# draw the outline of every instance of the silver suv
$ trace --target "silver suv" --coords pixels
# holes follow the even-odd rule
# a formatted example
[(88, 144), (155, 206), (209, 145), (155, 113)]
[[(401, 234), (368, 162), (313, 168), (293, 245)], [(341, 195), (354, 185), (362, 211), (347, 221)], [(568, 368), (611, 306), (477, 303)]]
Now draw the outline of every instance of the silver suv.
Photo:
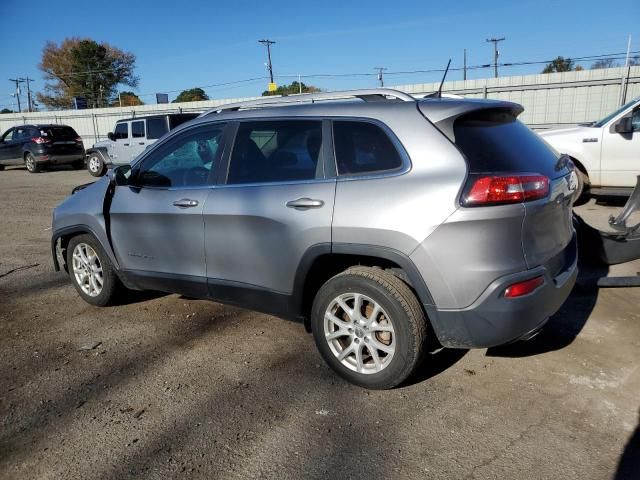
[(128, 289), (166, 291), (233, 304), (305, 323), (326, 362), (345, 379), (368, 388), (392, 388), (411, 375), (424, 352), (433, 344), (456, 348), (489, 347), (532, 337), (567, 298), (576, 280), (576, 240), (572, 222), (572, 198), (577, 184), (571, 165), (516, 119), (523, 109), (517, 104), (499, 101), (434, 98), (418, 100), (399, 91), (376, 89), (274, 98), (219, 107), (176, 129), (139, 156), (133, 165), (122, 166), (68, 198), (54, 210), (52, 247), (56, 269), (63, 264), (82, 299), (93, 305), (105, 306)]

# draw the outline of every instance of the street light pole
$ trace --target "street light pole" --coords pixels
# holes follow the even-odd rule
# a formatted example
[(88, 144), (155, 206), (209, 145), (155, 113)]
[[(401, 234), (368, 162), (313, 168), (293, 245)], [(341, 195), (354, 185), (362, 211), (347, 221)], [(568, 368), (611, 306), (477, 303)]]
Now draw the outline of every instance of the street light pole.
[(494, 75), (496, 79), (498, 76), (498, 62), (499, 52), (497, 46), (498, 43), (505, 40), (505, 36), (500, 38), (494, 38), (486, 39), (486, 42), (491, 43), (493, 43), (494, 49)]
[(274, 84), (274, 82), (271, 57), (270, 52), (270, 46), (276, 43), (276, 42), (271, 40), (265, 39), (257, 41), (267, 47), (268, 58), (268, 62), (267, 67), (269, 71), (270, 77), (270, 82)]

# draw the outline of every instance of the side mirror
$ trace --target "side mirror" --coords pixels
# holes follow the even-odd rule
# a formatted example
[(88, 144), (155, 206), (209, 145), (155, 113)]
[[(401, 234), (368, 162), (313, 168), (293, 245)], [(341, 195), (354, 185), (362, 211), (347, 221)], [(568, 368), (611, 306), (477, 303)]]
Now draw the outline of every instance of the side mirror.
[(632, 117), (631, 115), (627, 115), (618, 120), (614, 125), (614, 133), (625, 134), (633, 132)]
[(108, 139), (112, 141), (115, 141), (115, 136), (113, 132), (109, 132), (107, 135)]
[(130, 165), (122, 165), (112, 169), (107, 170), (107, 176), (112, 184), (119, 186), (129, 185), (132, 174), (132, 170)]

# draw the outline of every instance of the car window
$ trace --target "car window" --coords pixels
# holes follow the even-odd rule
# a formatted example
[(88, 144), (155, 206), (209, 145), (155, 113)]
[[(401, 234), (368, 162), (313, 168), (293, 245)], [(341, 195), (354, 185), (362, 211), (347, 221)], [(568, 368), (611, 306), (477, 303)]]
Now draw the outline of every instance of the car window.
[(2, 138), (4, 142), (10, 141), (14, 138), (13, 137), (15, 131), (14, 129), (10, 129), (4, 134), (3, 138)]
[(73, 128), (68, 126), (55, 126), (53, 127), (40, 127), (39, 132), (39, 136), (47, 137), (53, 140), (66, 140), (64, 141), (74, 140), (79, 137), (79, 136)]
[(121, 123), (117, 124), (114, 131), (114, 135), (116, 139), (127, 139), (128, 137), (128, 123), (124, 122), (126, 123)]
[(142, 120), (140, 121), (135, 121), (131, 123), (132, 138), (144, 138), (145, 136), (145, 130), (144, 121)]
[(640, 131), (640, 107), (633, 112), (632, 119), (632, 128), (634, 132), (636, 131)]
[(147, 124), (147, 139), (157, 139), (163, 136), (168, 130), (166, 118), (149, 118), (146, 120)]
[(401, 167), (402, 160), (397, 150), (388, 136), (381, 127), (371, 123), (358, 121), (333, 121), (333, 127), (336, 162), (339, 175), (372, 173), (397, 169)]
[(217, 124), (210, 126), (204, 127), (182, 133), (146, 158), (136, 174), (136, 183), (142, 186), (165, 187), (188, 187), (202, 186), (207, 184), (211, 171), (217, 166), (217, 157), (224, 125)]
[(28, 130), (28, 129), (23, 127), (19, 127), (15, 129), (14, 139), (18, 139), (21, 140), (26, 138), (29, 137)]
[(286, 120), (278, 121), (244, 122), (240, 124), (236, 137), (230, 164), (227, 183), (232, 184), (310, 180), (322, 177), (321, 151), (322, 139), (322, 123), (318, 120)]

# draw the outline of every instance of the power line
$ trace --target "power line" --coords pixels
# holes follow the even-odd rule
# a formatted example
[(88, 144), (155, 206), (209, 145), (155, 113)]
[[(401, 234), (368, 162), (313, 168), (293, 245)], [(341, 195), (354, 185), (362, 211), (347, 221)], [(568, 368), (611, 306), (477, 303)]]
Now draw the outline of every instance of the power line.
[(378, 71), (377, 77), (380, 85), (380, 87), (384, 87), (384, 85), (383, 72), (387, 70), (387, 68), (383, 67), (373, 67), (375, 68), (373, 69)]

